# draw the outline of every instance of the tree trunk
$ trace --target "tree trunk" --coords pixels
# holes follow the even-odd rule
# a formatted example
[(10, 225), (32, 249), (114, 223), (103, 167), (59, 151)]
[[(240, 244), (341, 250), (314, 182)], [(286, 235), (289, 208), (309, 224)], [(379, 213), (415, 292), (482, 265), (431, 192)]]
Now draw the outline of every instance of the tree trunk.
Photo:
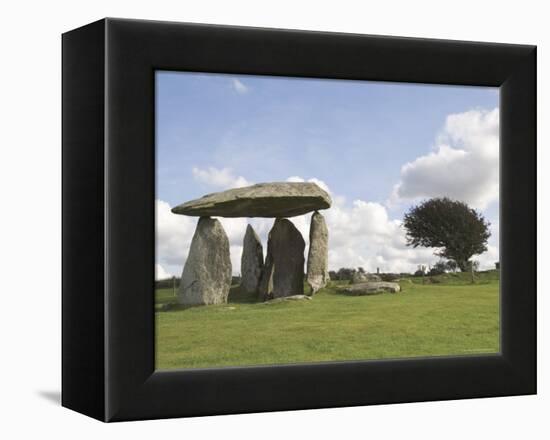
[(465, 272), (469, 270), (469, 266), (468, 261), (460, 260), (455, 260), (461, 272)]

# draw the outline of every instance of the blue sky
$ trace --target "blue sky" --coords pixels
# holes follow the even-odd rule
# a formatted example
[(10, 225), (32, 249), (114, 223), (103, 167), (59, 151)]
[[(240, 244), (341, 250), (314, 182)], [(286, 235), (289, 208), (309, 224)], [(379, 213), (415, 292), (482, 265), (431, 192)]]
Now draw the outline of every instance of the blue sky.
[[(340, 209), (353, 209), (354, 201), (378, 204), (385, 209), (389, 221), (401, 219), (404, 211), (420, 197), (435, 194), (418, 192), (423, 183), (415, 181), (415, 167), (430, 170), (430, 160), (436, 160), (435, 168), (448, 167), (441, 178), (434, 170), (431, 186), (438, 187), (438, 178), (447, 180), (440, 186), (457, 198), (461, 197), (461, 188), (449, 188), (449, 172), (465, 170), (452, 162), (457, 155), (446, 155), (445, 145), (454, 152), (461, 150), (474, 154), (484, 148), (488, 130), (489, 112), (499, 108), (498, 88), (426, 85), (357, 81), (171, 72), (156, 73), (156, 105), (157, 199), (172, 206), (220, 189), (239, 177), (246, 183), (283, 181), (295, 175), (306, 180), (313, 178), (323, 181), (340, 200)], [(498, 223), (498, 201), (486, 194), (474, 195), (471, 190), (464, 196), (486, 214), (494, 222)], [(412, 164), (407, 171), (402, 168), (407, 164)], [(156, 261), (162, 265), (162, 254)], [(475, 179), (475, 172), (468, 180)]]

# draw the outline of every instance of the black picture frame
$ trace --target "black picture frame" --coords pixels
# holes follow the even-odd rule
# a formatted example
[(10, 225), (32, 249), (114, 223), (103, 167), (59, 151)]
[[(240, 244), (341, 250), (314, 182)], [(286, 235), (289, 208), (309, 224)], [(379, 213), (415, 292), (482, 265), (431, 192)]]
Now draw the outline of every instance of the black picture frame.
[[(421, 39), (115, 19), (104, 19), (62, 35), (63, 65), (63, 150), (62, 399), (62, 405), (103, 421), (191, 416), (529, 394), (536, 393), (536, 46)], [(500, 199), (501, 269), (501, 354), (171, 371), (155, 371), (154, 322), (154, 202), (155, 193), (154, 70), (166, 70), (464, 85), (500, 86), (501, 195)]]

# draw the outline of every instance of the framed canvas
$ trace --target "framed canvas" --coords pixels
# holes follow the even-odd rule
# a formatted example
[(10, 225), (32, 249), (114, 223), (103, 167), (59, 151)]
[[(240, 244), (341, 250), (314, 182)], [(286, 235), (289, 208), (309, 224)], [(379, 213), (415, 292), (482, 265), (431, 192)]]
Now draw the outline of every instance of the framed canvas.
[[(115, 421), (530, 394), (536, 393), (536, 47), (530, 46), (116, 19), (105, 19), (63, 34), (63, 180), (62, 405), (103, 421)], [(446, 245), (415, 235), (415, 216), (432, 201), (448, 214), (451, 234), (465, 223), (479, 225), (480, 245), (462, 258)], [(438, 174), (469, 188), (487, 184), (484, 196), (459, 198), (452, 190), (405, 192), (405, 173), (434, 163)], [(396, 175), (392, 194), (400, 201), (410, 196), (409, 205), (389, 219), (392, 199), (382, 203), (375, 193)], [(433, 258), (433, 247), (445, 261), (429, 260), (433, 267), (415, 266), (422, 254)], [(240, 297), (247, 276), (255, 278), (251, 296)], [(366, 224), (384, 225), (384, 233), (359, 231)], [(476, 271), (472, 254), (487, 255), (481, 264), (490, 265)], [(462, 123), (467, 118), (478, 130), (465, 136)], [(416, 143), (436, 143), (431, 150), (415, 151)], [(255, 250), (260, 253), (257, 273), (250, 269)], [(370, 295), (373, 282), (377, 289), (400, 292)], [(243, 126), (256, 137), (235, 136)], [(439, 110), (442, 120), (432, 118), (431, 108)], [(393, 318), (373, 322), (376, 313)], [(357, 248), (363, 238), (374, 246)], [(175, 226), (168, 240), (166, 222)], [(413, 253), (419, 247), (431, 248), (423, 254)], [(308, 214), (302, 229), (297, 218)], [(363, 208), (368, 214), (353, 216)]]

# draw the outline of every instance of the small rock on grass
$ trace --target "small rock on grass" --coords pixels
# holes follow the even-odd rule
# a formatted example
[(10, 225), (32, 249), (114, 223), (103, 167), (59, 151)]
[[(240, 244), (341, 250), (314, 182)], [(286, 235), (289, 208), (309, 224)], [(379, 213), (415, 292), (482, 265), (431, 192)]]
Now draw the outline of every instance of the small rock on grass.
[(311, 296), (303, 295), (291, 295), (291, 296), (275, 298), (264, 302), (263, 304), (268, 304), (281, 302), (286, 301), (292, 301), (307, 300), (311, 300), (312, 298)]
[(340, 288), (341, 292), (350, 295), (360, 296), (365, 295), (371, 295), (378, 294), (386, 292), (393, 293), (397, 293), (401, 291), (401, 287), (398, 283), (388, 282), (368, 282), (364, 283), (350, 285)]

